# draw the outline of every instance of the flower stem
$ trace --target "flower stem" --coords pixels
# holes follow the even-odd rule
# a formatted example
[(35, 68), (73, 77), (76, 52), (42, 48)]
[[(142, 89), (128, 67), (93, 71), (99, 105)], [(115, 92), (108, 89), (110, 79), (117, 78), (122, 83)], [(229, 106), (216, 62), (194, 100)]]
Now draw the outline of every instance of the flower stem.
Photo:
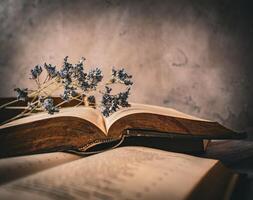
[(14, 100), (10, 102), (4, 104), (0, 106), (0, 109), (2, 109), (9, 105), (10, 105), (19, 101), (17, 98), (16, 100)]

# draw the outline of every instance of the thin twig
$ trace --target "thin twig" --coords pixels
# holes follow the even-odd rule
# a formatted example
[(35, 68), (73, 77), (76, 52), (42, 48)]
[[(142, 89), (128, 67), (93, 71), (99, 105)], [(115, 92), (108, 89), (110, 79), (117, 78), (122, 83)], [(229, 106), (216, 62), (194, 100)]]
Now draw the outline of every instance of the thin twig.
[(48, 73), (44, 81), (43, 80), (43, 84), (46, 83), (47, 79), (48, 81), (49, 76)]
[(74, 106), (75, 107), (76, 107), (80, 106), (83, 102), (81, 100), (79, 103)]
[(10, 102), (4, 104), (0, 106), (0, 109), (2, 109), (9, 105), (10, 105), (19, 101), (17, 98), (16, 100), (14, 100)]
[[(27, 108), (22, 112), (14, 117), (5, 121), (1, 123), (1, 125), (5, 124), (14, 120), (22, 117), (25, 116), (29, 115), (40, 106), (37, 105), (30, 110), (27, 109)], [(28, 111), (30, 112), (27, 112)]]
[(70, 100), (64, 100), (64, 101), (60, 103), (55, 106), (57, 108), (65, 103), (69, 102), (73, 100), (77, 100), (81, 101), (82, 104), (82, 100), (78, 99), (81, 95), (77, 95), (79, 96), (74, 97)]

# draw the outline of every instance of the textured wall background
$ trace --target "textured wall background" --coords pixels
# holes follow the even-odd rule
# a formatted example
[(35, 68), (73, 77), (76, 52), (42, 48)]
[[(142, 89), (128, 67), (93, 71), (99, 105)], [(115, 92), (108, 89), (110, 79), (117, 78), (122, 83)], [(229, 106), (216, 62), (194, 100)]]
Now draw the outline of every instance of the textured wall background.
[(252, 66), (253, 34), (252, 6), (248, 0), (238, 4), (239, 1), (217, 0), (209, 1), (197, 0), (167, 0), (88, 0), (84, 1), (42, 0), (1, 0), (0, 5), (0, 83), (1, 87), (0, 96), (14, 96), (13, 87), (30, 87), (30, 82), (28, 78), (30, 68), (37, 64), (47, 62), (59, 65), (67, 54), (74, 63), (82, 56), (87, 57), (87, 66), (101, 66), (107, 74), (112, 66), (119, 67), (123, 66), (134, 75), (135, 83), (132, 92), (131, 101), (147, 103), (173, 107), (184, 112), (201, 117), (216, 120), (232, 128), (239, 130), (253, 130), (253, 109)]

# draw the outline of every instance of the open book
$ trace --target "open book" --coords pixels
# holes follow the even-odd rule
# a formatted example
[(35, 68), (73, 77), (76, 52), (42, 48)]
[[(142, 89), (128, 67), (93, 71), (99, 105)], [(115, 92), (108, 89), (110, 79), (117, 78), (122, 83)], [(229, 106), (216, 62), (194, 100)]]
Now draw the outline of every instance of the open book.
[(159, 200), (166, 199), (174, 200), (199, 199), (211, 200), (216, 199), (230, 199), (232, 194), (238, 183), (240, 176), (224, 166), (217, 160), (196, 157), (178, 153), (169, 152), (143, 147), (123, 147), (86, 157), (77, 156), (66, 153), (50, 153), (44, 154), (1, 159), (0, 162), (0, 180), (5, 180), (0, 182), (0, 199), (25, 199), (52, 200), (59, 199), (63, 200), (68, 199), (140, 199), (151, 200), (155, 199)]
[[(88, 107), (78, 107), (62, 108), (59, 113), (52, 115), (45, 113), (41, 113), (19, 119), (0, 126), (0, 157), (42, 152), (72, 150), (81, 152), (100, 149), (111, 145), (114, 146), (123, 141), (137, 145), (143, 143), (150, 144), (153, 148), (156, 142), (159, 146), (163, 145), (173, 151), (186, 152), (203, 151), (205, 146), (204, 139), (223, 139), (240, 138), (246, 136), (227, 129), (218, 123), (194, 117), (175, 110), (173, 109), (134, 103), (130, 107), (121, 109), (113, 114), (108, 118), (104, 118), (98, 110)], [(157, 138), (163, 139), (157, 141)]]

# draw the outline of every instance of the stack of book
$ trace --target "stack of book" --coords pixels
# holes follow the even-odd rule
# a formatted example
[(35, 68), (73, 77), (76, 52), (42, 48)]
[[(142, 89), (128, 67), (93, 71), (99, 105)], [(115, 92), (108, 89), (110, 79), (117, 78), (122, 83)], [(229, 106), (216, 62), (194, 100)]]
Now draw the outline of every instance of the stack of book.
[[(202, 119), (188, 115), (173, 109), (141, 104), (132, 103), (130, 107), (121, 109), (105, 119), (97, 109), (82, 106), (62, 108), (59, 113), (52, 115), (45, 113), (38, 113), (6, 123), (0, 126), (0, 180), (0, 199), (11, 199), (17, 197), (17, 190), (19, 199), (102, 199), (229, 199), (241, 176), (227, 168), (218, 160), (202, 158), (195, 156), (205, 151), (210, 140), (239, 139), (246, 138), (245, 134), (235, 132), (216, 122)], [(4, 112), (7, 116), (11, 116), (15, 109), (6, 107)]]

